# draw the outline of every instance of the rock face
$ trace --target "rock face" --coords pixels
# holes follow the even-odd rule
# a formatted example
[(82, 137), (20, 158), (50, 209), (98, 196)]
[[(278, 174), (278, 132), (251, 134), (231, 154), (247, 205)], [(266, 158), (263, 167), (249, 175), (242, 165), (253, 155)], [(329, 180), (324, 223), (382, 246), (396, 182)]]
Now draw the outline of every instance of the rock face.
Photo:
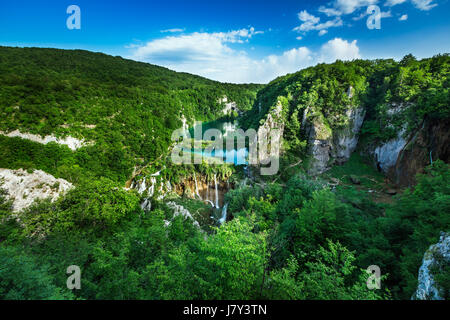
[(366, 114), (365, 109), (361, 107), (347, 109), (345, 115), (348, 120), (347, 125), (340, 129), (336, 130), (335, 134), (333, 134), (333, 142), (332, 155), (335, 159), (335, 161), (339, 164), (345, 163), (350, 157), (353, 152), (356, 148), (358, 143), (359, 137), (359, 133), (363, 123)]
[[(199, 224), (194, 218), (189, 211), (182, 206), (177, 204), (174, 202), (168, 202), (167, 205), (169, 208), (173, 209), (174, 213), (174, 218), (181, 215), (184, 219), (188, 219), (192, 220), (193, 225), (197, 227), (197, 228), (201, 228)], [(169, 223), (165, 225), (170, 225), (171, 222), (169, 220)]]
[(398, 133), (397, 137), (375, 148), (374, 153), (374, 157), (378, 167), (385, 173), (387, 174), (388, 172), (396, 163), (400, 153), (403, 149), (407, 143), (407, 141), (404, 137), (405, 133), (405, 129), (401, 129)]
[(223, 97), (223, 98), (219, 100), (219, 104), (220, 103), (224, 105), (223, 112), (224, 115), (229, 115), (233, 113), (234, 111), (240, 114), (241, 112), (238, 107), (236, 103), (232, 101), (228, 101), (228, 97), (226, 96)]
[(450, 120), (438, 119), (440, 120), (426, 120), (420, 129), (412, 133), (408, 142), (399, 154), (395, 164), (388, 173), (389, 177), (397, 184), (403, 186), (411, 186), (415, 184), (415, 175), (422, 172), (424, 167), (428, 166), (431, 162), (440, 159), (448, 163), (450, 159), (450, 144), (447, 142), (450, 141)]
[(418, 283), (418, 287), (416, 292), (411, 299), (424, 300), (443, 300), (442, 292), (440, 292), (436, 285), (433, 274), (431, 272), (431, 267), (439, 267), (439, 263), (444, 263), (448, 265), (450, 262), (450, 233), (441, 232), (440, 241), (436, 244), (431, 246), (425, 253), (422, 264), (419, 270)]
[[(269, 112), (266, 119), (258, 129), (257, 133), (258, 145), (258, 165), (262, 165), (261, 172), (262, 175), (268, 174), (269, 175), (276, 173), (277, 170), (272, 169), (274, 158), (280, 158), (282, 139), (285, 125), (282, 119), (283, 107), (282, 103), (279, 100), (276, 105)], [(262, 148), (262, 145), (267, 145), (267, 148)], [(265, 166), (270, 164), (270, 168), (265, 168)]]
[(51, 142), (55, 142), (55, 143), (63, 145), (67, 145), (70, 149), (74, 151), (88, 144), (84, 141), (69, 136), (64, 138), (65, 139), (58, 138), (52, 135), (43, 137), (36, 135), (28, 133), (22, 133), (18, 130), (16, 130), (8, 133), (0, 132), (0, 134), (6, 136), (11, 137), (19, 137), (23, 139), (31, 140), (31, 141), (43, 144), (47, 144)]
[(137, 190), (139, 194), (144, 195), (146, 194), (146, 198), (141, 204), (142, 210), (151, 211), (151, 198), (157, 195), (157, 200), (163, 200), (168, 193), (173, 192), (181, 196), (186, 196), (192, 199), (200, 200), (205, 202), (216, 208), (221, 208), (224, 204), (225, 195), (230, 188), (229, 184), (218, 177), (210, 179), (199, 174), (189, 178), (184, 179), (179, 183), (173, 186), (170, 182), (162, 179), (159, 172), (152, 175), (132, 182), (131, 188)]
[(450, 148), (448, 142), (450, 139), (450, 121), (445, 119), (426, 119), (419, 129), (413, 131), (409, 134), (405, 134), (406, 130), (404, 128), (398, 132), (398, 136), (394, 139), (374, 146), (368, 153), (372, 155), (375, 165), (388, 176), (391, 181), (400, 186), (411, 186), (415, 184), (415, 177), (417, 173), (421, 173), (426, 166), (430, 165), (432, 161), (440, 159), (448, 163), (450, 159)]
[(34, 200), (49, 198), (54, 201), (62, 194), (66, 192), (74, 186), (64, 179), (57, 179), (51, 175), (39, 170), (35, 170), (32, 174), (22, 169), (16, 170), (0, 169), (0, 186), (8, 191), (9, 198), (14, 199), (13, 204), (13, 211), (18, 212), (30, 206)]
[(343, 164), (348, 160), (358, 144), (359, 132), (363, 123), (365, 115), (365, 109), (361, 107), (350, 107), (346, 110), (345, 115), (347, 120), (345, 125), (338, 129), (333, 130), (327, 125), (325, 120), (322, 115), (315, 116), (310, 119), (304, 116), (305, 129), (308, 137), (309, 153), (311, 157), (311, 161), (308, 171), (309, 174), (314, 175), (320, 174), (328, 170), (334, 164)]

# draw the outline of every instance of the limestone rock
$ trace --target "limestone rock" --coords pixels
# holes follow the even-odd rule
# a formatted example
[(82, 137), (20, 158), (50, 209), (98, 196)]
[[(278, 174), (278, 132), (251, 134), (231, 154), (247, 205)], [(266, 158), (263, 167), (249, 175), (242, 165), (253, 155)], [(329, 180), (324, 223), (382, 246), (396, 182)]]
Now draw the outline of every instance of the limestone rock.
[(75, 137), (68, 136), (64, 138), (58, 138), (52, 135), (42, 137), (39, 135), (28, 133), (23, 133), (18, 130), (14, 130), (14, 131), (7, 133), (0, 131), (0, 135), (3, 135), (9, 137), (18, 137), (35, 142), (42, 144), (47, 144), (51, 142), (55, 142), (55, 143), (63, 145), (67, 145), (70, 149), (74, 151), (80, 148), (89, 144), (85, 141), (74, 138)]
[(199, 224), (187, 209), (186, 210), (183, 206), (179, 205), (172, 201), (171, 201), (167, 203), (167, 205), (168, 207), (174, 210), (174, 217), (180, 216), (180, 215), (186, 219), (190, 219), (193, 221), (193, 225), (199, 228), (200, 228), (200, 225)]
[(439, 263), (444, 263), (448, 265), (450, 262), (450, 233), (441, 232), (440, 240), (437, 244), (433, 245), (425, 252), (422, 264), (419, 270), (418, 282), (418, 286), (417, 290), (411, 299), (424, 300), (443, 300), (443, 294), (438, 289), (432, 273), (431, 272), (432, 267), (439, 266)]
[(381, 168), (384, 173), (388, 173), (389, 169), (395, 166), (396, 162), (400, 153), (405, 146), (407, 142), (404, 136), (405, 132), (405, 128), (404, 128), (398, 132), (397, 137), (386, 142), (377, 147), (374, 151), (375, 160), (377, 164), (377, 167)]
[(57, 179), (51, 175), (39, 170), (30, 173), (22, 169), (16, 170), (4, 169), (0, 169), (0, 187), (7, 190), (10, 199), (13, 199), (13, 211), (16, 212), (20, 211), (28, 207), (37, 199), (44, 199), (49, 198), (53, 201), (73, 187), (73, 185), (64, 179)]
[(359, 134), (366, 113), (364, 107), (349, 107), (345, 113), (346, 123), (341, 128), (332, 130), (326, 123), (326, 121), (322, 115), (316, 116), (309, 120), (304, 114), (305, 129), (308, 134), (309, 153), (311, 157), (311, 161), (308, 171), (309, 174), (314, 175), (320, 174), (328, 170), (334, 164), (343, 164), (348, 160), (358, 144)]

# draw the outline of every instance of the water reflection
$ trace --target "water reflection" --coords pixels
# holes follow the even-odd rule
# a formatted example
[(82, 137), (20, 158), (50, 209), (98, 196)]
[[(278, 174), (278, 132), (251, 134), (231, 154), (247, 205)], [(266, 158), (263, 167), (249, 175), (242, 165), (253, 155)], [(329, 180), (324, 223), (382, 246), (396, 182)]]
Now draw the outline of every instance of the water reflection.
[(225, 163), (237, 165), (248, 165), (248, 148), (242, 148), (238, 149), (226, 150), (225, 149), (219, 150), (213, 150), (211, 151), (195, 149), (183, 149), (183, 152), (189, 152), (195, 154), (202, 155), (203, 158), (223, 160)]
[[(246, 147), (237, 149), (235, 142), (233, 149), (227, 149), (224, 141), (224, 147), (221, 149), (213, 149), (209, 148), (199, 149), (189, 149), (183, 148), (183, 152), (187, 152), (193, 154), (201, 155), (203, 159), (210, 160), (218, 160), (218, 162), (222, 161), (229, 164), (240, 165), (248, 165), (248, 150)], [(200, 125), (192, 127), (189, 130), (190, 135), (193, 137), (195, 136), (194, 132), (197, 130), (201, 130), (202, 136), (203, 137), (205, 132), (210, 129), (217, 129), (221, 132), (224, 139), (232, 136), (236, 134), (236, 130), (238, 126), (237, 122), (210, 122), (208, 123), (203, 123)]]

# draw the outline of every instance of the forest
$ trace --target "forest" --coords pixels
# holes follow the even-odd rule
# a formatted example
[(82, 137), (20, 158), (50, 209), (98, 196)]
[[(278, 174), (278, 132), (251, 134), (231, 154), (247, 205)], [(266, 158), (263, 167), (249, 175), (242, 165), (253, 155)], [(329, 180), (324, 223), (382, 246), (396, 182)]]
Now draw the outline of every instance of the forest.
[[(441, 231), (450, 232), (450, 171), (445, 159), (435, 159), (417, 176), (415, 185), (404, 188), (393, 197), (377, 198), (369, 191), (382, 190), (391, 185), (364, 152), (364, 145), (390, 140), (406, 124), (406, 132), (414, 132), (427, 118), (447, 121), (450, 116), (449, 72), (450, 58), (448, 53), (419, 61), (410, 55), (397, 62), (393, 60), (359, 60), (318, 65), (274, 80), (265, 86), (225, 84), (147, 64), (87, 51), (0, 47), (0, 131), (7, 132), (17, 129), (39, 135), (70, 136), (96, 142), (76, 150), (54, 143), (44, 145), (28, 140), (0, 135), (0, 168), (40, 170), (73, 183), (75, 187), (55, 201), (40, 200), (18, 213), (12, 211), (12, 201), (0, 182), (0, 299), (146, 299), (157, 300), (190, 299), (362, 300), (411, 299), (417, 288), (418, 271), (426, 250), (438, 241)], [(242, 112), (238, 123), (245, 128), (259, 128), (270, 110), (280, 101), (285, 129), (280, 171), (276, 176), (245, 178), (244, 167), (215, 167), (207, 165), (173, 166), (168, 161), (172, 131), (182, 126), (183, 115), (191, 126), (194, 120), (213, 121), (223, 119), (223, 96), (236, 103)], [(234, 186), (225, 196), (230, 217), (224, 225), (199, 228), (182, 216), (176, 216), (165, 200), (154, 195), (150, 212), (140, 207), (144, 196), (125, 186), (136, 168), (165, 168), (164, 177), (174, 185), (195, 174), (209, 176), (217, 173)], [(331, 131), (345, 126), (344, 110), (348, 104), (366, 105), (367, 114), (361, 130), (360, 145), (347, 162), (314, 177), (307, 174), (308, 138), (301, 124), (305, 110), (324, 120)], [(433, 271), (442, 298), (450, 297), (450, 267), (442, 262)], [(382, 289), (368, 290), (366, 267), (375, 264), (382, 269)], [(82, 285), (80, 290), (67, 290), (67, 270), (70, 265), (81, 266)], [(386, 104), (410, 104), (406, 111), (393, 116), (386, 111)], [(175, 195), (196, 210), (211, 210), (203, 202)], [(332, 189), (327, 182), (337, 178), (341, 183)], [(355, 175), (359, 184), (352, 183)]]

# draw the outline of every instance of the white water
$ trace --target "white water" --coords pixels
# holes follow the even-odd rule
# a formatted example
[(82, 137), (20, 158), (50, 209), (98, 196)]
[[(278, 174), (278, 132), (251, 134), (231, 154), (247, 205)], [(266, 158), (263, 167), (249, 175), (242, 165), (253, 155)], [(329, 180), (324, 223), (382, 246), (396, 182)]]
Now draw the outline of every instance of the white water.
[(219, 203), (218, 186), (216, 176), (216, 174), (214, 175), (215, 187), (215, 205), (217, 209), (221, 208), (219, 207)]
[(146, 178), (144, 177), (142, 184), (139, 186), (138, 193), (141, 194), (146, 190)]
[(210, 203), (213, 208), (215, 207), (213, 202), (211, 200), (207, 199), (205, 201), (209, 203)]
[(199, 193), (198, 185), (195, 172), (194, 173), (195, 189), (195, 193), (198, 198), (201, 199), (201, 195), (200, 197)]
[(222, 209), (222, 215), (220, 219), (219, 218), (219, 222), (221, 225), (226, 222), (227, 216), (227, 211), (228, 203), (227, 205), (226, 203)]

